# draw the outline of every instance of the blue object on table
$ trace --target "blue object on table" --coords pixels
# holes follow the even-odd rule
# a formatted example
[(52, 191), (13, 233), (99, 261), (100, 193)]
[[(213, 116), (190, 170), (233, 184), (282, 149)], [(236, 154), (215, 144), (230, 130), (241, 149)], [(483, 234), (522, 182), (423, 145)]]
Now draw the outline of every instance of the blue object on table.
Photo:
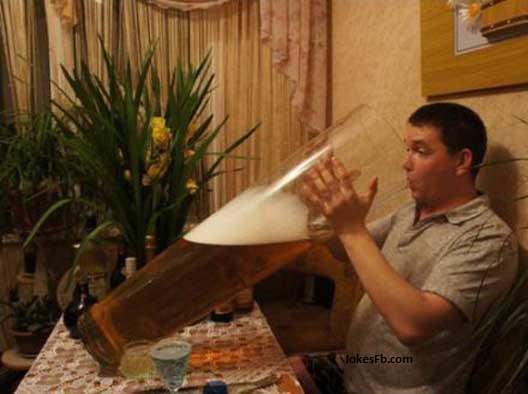
[(211, 381), (207, 382), (203, 389), (203, 394), (227, 394), (227, 387), (226, 383), (220, 380), (213, 380), (215, 381)]

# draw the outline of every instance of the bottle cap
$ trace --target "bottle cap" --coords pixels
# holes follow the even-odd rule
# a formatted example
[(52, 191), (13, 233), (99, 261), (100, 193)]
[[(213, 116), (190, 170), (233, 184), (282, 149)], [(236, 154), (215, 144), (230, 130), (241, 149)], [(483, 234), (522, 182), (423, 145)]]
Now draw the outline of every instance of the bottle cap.
[(136, 272), (137, 268), (137, 261), (135, 257), (127, 257), (125, 260), (125, 275), (127, 278)]
[(154, 235), (146, 235), (145, 238), (145, 246), (147, 249), (151, 249), (156, 248), (156, 239)]
[(208, 381), (204, 387), (203, 390), (203, 394), (227, 394), (227, 388), (226, 383), (220, 380), (214, 380), (212, 381)]

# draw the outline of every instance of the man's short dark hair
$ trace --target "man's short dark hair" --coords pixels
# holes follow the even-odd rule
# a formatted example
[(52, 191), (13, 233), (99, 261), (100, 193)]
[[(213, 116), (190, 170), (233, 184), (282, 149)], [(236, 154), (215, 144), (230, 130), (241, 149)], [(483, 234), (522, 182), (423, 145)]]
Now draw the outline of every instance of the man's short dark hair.
[(430, 126), (436, 128), (441, 134), (442, 141), (447, 148), (449, 154), (453, 154), (466, 148), (470, 150), (473, 155), (471, 173), (475, 179), (486, 152), (487, 144), (487, 137), (485, 125), (478, 114), (469, 108), (459, 104), (453, 103), (443, 102), (441, 103), (434, 103), (425, 105), (419, 108), (409, 117), (408, 121), (412, 126), (419, 127)]

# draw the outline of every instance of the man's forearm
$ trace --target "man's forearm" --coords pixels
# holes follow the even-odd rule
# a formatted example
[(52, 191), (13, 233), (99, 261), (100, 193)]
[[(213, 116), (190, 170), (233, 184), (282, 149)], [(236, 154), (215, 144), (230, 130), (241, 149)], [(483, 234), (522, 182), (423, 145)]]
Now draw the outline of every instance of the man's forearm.
[(402, 342), (425, 335), (429, 336), (436, 326), (435, 317), (431, 312), (422, 292), (411, 285), (398, 274), (387, 261), (368, 232), (366, 228), (349, 233), (340, 235), (341, 241), (365, 290), (380, 313)]

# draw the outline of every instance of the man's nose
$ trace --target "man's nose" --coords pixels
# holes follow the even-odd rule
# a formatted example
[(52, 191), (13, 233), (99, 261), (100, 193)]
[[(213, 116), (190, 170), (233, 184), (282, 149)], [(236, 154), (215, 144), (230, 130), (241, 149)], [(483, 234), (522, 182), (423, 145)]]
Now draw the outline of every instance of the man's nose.
[(410, 171), (412, 168), (412, 162), (411, 155), (412, 154), (408, 153), (403, 163), (402, 164), (402, 168), (406, 170), (406, 171)]

